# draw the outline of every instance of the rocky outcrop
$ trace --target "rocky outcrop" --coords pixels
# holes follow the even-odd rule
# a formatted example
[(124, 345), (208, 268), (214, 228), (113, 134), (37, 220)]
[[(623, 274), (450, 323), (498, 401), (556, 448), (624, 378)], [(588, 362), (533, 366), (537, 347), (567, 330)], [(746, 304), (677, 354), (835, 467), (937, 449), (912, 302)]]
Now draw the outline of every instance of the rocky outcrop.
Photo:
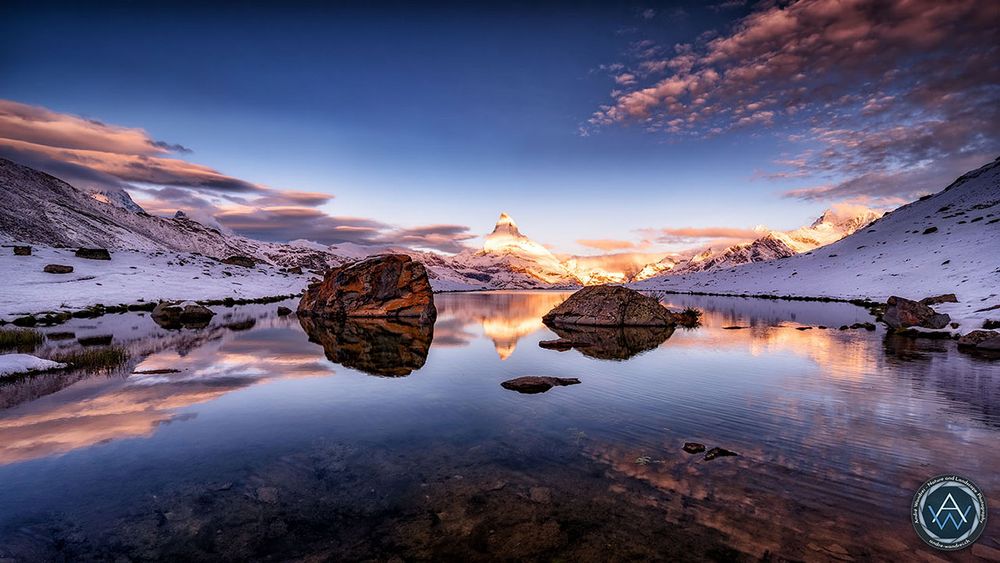
[(952, 294), (943, 294), (935, 296), (927, 297), (920, 300), (921, 304), (930, 306), (945, 303), (959, 303), (955, 294), (951, 293)]
[(578, 291), (543, 317), (543, 322), (548, 325), (565, 326), (577, 325), (615, 327), (630, 326), (663, 327), (673, 327), (676, 322), (670, 311), (663, 307), (658, 300), (627, 288), (618, 286), (600, 285), (587, 287)]
[(941, 329), (946, 327), (950, 321), (950, 315), (938, 313), (928, 306), (919, 302), (895, 296), (891, 296), (887, 301), (887, 307), (882, 317), (883, 322), (893, 329), (903, 329), (911, 327), (919, 327), (931, 329)]
[(72, 266), (55, 264), (49, 264), (44, 267), (43, 270), (45, 273), (56, 274), (66, 274), (71, 273), (75, 270)]
[(421, 263), (413, 261), (409, 256), (398, 254), (388, 254), (375, 256), (356, 262), (328, 270), (321, 282), (310, 284), (298, 306), (298, 315), (337, 319), (352, 317), (359, 318), (408, 318), (420, 323), (433, 323), (436, 313), (432, 291), (425, 268)]
[(184, 302), (162, 302), (156, 305), (151, 314), (152, 319), (160, 326), (168, 329), (191, 328), (201, 328), (208, 325), (215, 313), (211, 309), (194, 302), (186, 301)]
[(247, 256), (239, 255), (234, 255), (226, 258), (221, 261), (225, 264), (232, 265), (248, 268), (252, 268), (256, 266), (256, 262), (254, 259)]
[(111, 260), (111, 256), (108, 250), (103, 248), (79, 248), (75, 253), (75, 257), (94, 260)]
[(402, 377), (420, 369), (425, 363), (433, 338), (433, 325), (420, 323), (415, 319), (366, 319), (362, 318), (320, 319), (299, 315), (298, 320), (312, 342), (321, 345), (327, 358), (331, 361), (367, 374), (388, 377)]
[(506, 389), (526, 394), (533, 394), (545, 392), (556, 386), (565, 386), (579, 384), (580, 380), (576, 378), (565, 378), (546, 376), (523, 376), (502, 382), (501, 386)]

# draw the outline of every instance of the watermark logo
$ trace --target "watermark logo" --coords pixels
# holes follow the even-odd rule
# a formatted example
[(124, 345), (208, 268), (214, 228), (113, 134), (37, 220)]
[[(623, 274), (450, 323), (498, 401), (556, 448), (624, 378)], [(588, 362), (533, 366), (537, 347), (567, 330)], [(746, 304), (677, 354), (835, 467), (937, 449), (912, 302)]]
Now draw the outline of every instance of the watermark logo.
[(972, 481), (957, 475), (941, 475), (928, 480), (923, 484), (914, 497), (912, 508), (912, 523), (917, 533), (925, 543), (938, 549), (951, 551), (965, 548), (976, 541), (986, 527), (987, 512), (985, 498), (981, 490)]

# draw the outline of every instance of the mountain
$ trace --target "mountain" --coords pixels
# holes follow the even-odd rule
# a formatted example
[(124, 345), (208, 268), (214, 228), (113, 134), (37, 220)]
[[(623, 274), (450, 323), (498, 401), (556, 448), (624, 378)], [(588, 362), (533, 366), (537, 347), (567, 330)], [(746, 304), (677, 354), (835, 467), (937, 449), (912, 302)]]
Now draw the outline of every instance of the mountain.
[(501, 213), (493, 231), (486, 236), (482, 250), (464, 251), (444, 261), (456, 274), (476, 281), (485, 288), (498, 289), (519, 289), (579, 286), (579, 280), (567, 270), (563, 263), (546, 248), (521, 233), (513, 219), (505, 213)]
[(741, 294), (759, 294), (884, 299), (893, 294), (917, 299), (935, 294), (955, 293), (960, 300), (957, 313), (962, 315), (1000, 303), (1000, 255), (994, 250), (1000, 247), (1000, 158), (964, 175), (940, 192), (898, 208), (837, 242), (780, 260), (742, 265), (731, 269), (660, 276), (634, 284), (635, 288)]
[(82, 191), (57, 178), (0, 157), (0, 197), (5, 203), (0, 209), (0, 238), (55, 247), (100, 247), (114, 250), (187, 252), (220, 259), (235, 255), (251, 256), (261, 261), (281, 266), (299, 266), (318, 268), (344, 261), (330, 253), (303, 245), (268, 243), (226, 233), (193, 220), (180, 212), (171, 219), (149, 215), (122, 190), (104, 190)]
[(733, 245), (720, 250), (708, 249), (684, 261), (665, 263), (659, 268), (643, 269), (633, 280), (640, 281), (660, 274), (677, 275), (704, 271), (726, 269), (749, 263), (766, 262), (788, 257), (833, 243), (861, 229), (881, 217), (882, 213), (863, 206), (849, 205), (839, 205), (827, 210), (810, 226), (788, 231), (774, 231), (759, 226), (757, 230), (762, 236), (750, 242)]

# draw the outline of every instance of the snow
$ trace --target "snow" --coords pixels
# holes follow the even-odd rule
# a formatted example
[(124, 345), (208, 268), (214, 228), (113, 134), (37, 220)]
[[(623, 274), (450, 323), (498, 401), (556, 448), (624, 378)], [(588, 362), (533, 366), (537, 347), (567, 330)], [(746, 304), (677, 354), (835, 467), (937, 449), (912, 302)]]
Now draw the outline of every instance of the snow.
[[(104, 261), (75, 258), (73, 250), (34, 246), (31, 256), (15, 256), (5, 247), (0, 254), (0, 319), (9, 320), (24, 314), (36, 314), (44, 311), (75, 310), (99, 303), (112, 305), (161, 300), (203, 300), (227, 298), (248, 299), (297, 293), (303, 290), (312, 276), (282, 273), (278, 267), (265, 264), (252, 268), (227, 265), (206, 257), (185, 253), (164, 252), (112, 251), (112, 260)], [(73, 266), (75, 272), (68, 274), (46, 274), (42, 270), (46, 264), (61, 264)]]
[(27, 354), (5, 354), (0, 356), (0, 376), (5, 376), (36, 371), (41, 371), (66, 368), (66, 364), (56, 362), (40, 358)]
[(881, 302), (893, 295), (914, 299), (954, 292), (960, 303), (936, 305), (935, 310), (950, 314), (966, 331), (980, 327), (984, 318), (1000, 318), (1000, 310), (981, 311), (1000, 302), (1000, 164), (999, 160), (968, 174), (944, 191), (897, 209), (865, 228), (839, 241), (807, 253), (769, 262), (747, 264), (729, 269), (680, 275), (664, 275), (631, 285), (637, 289), (734, 294), (755, 294), (868, 299)]

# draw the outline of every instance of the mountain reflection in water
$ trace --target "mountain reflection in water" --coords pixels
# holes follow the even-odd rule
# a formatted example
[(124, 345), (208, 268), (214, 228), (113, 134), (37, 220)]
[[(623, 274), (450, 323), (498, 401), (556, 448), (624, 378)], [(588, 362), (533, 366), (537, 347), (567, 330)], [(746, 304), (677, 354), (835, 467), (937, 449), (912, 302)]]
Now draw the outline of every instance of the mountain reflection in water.
[[(27, 560), (162, 559), (413, 559), (737, 559), (918, 559), (926, 550), (909, 525), (909, 501), (922, 480), (939, 473), (965, 474), (986, 491), (993, 521), (1000, 521), (1000, 410), (1000, 364), (958, 352), (953, 341), (912, 340), (861, 330), (822, 329), (872, 320), (866, 311), (853, 305), (671, 295), (663, 300), (674, 311), (690, 306), (704, 311), (701, 329), (640, 333), (549, 330), (540, 317), (569, 295), (562, 292), (439, 294), (434, 328), (381, 321), (321, 325), (274, 314), (278, 304), (223, 308), (204, 329), (164, 330), (139, 313), (80, 319), (44, 331), (75, 334), (73, 339), (49, 339), (35, 353), (42, 356), (100, 338), (129, 349), (132, 359), (118, 373), (103, 375), (74, 371), (6, 379), (0, 385), (0, 556)], [(575, 376), (583, 382), (551, 394), (525, 395), (503, 391), (499, 382), (523, 375)], [(707, 461), (680, 448), (687, 440), (734, 450), (741, 455)], [(540, 348), (537, 342), (561, 336), (585, 345), (563, 353)], [(989, 527), (979, 542), (998, 546), (997, 527)]]

